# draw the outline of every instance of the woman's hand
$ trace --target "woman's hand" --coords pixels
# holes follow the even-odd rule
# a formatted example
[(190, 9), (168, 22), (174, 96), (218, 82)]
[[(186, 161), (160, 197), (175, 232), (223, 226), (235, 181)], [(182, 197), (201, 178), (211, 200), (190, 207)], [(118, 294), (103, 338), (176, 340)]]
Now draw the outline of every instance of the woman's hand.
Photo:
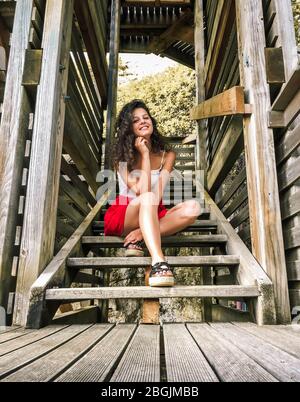
[(124, 240), (124, 247), (125, 247), (130, 243), (135, 243), (139, 241), (143, 240), (143, 236), (140, 228), (129, 233)]
[(141, 155), (146, 155), (150, 153), (148, 140), (142, 137), (137, 137), (135, 141), (135, 147)]

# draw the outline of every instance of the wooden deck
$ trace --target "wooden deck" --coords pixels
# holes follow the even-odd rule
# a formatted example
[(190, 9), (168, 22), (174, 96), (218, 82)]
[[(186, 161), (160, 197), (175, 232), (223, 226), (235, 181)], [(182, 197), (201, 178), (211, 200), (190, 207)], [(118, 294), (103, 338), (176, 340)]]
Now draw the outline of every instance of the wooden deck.
[(258, 327), (253, 323), (195, 324), (165, 324), (161, 326), (152, 326), (129, 324), (61, 325), (49, 326), (40, 330), (25, 330), (21, 328), (8, 328), (0, 334), (0, 382), (72, 382), (220, 382), (300, 382), (300, 326), (272, 326)]

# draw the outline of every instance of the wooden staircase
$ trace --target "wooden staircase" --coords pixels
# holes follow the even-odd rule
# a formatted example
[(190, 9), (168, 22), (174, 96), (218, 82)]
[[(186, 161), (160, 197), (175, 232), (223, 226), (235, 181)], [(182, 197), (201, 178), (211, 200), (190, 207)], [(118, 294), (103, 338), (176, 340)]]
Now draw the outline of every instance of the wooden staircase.
[[(207, 298), (246, 301), (254, 319), (260, 324), (275, 323), (274, 298), (272, 284), (262, 269), (228, 222), (209, 195), (205, 191), (205, 201), (206, 207), (196, 222), (181, 233), (170, 237), (162, 238), (162, 247), (178, 250), (182, 247), (199, 249), (199, 255), (187, 256), (171, 256), (165, 257), (172, 267), (185, 267), (208, 270), (212, 273), (210, 285), (186, 286), (178, 285), (172, 288), (152, 288), (148, 286), (136, 286), (118, 287), (104, 286), (99, 276), (99, 272), (107, 272), (112, 268), (149, 268), (152, 259), (148, 256), (140, 258), (132, 257), (114, 257), (100, 256), (104, 250), (118, 249), (123, 247), (123, 239), (118, 237), (103, 236), (105, 207), (109, 194), (104, 195), (74, 234), (54, 258), (31, 289), (31, 300), (27, 326), (36, 328), (47, 324), (60, 304), (75, 301), (93, 300), (126, 299), (194, 298)], [(77, 282), (82, 274), (84, 279), (86, 271), (95, 273), (95, 280), (93, 285), (88, 287), (72, 287), (73, 282)], [(196, 177), (192, 182), (192, 190), (194, 195), (199, 185)], [(174, 192), (174, 182), (170, 182), (171, 187)], [(190, 160), (195, 160), (191, 153)]]

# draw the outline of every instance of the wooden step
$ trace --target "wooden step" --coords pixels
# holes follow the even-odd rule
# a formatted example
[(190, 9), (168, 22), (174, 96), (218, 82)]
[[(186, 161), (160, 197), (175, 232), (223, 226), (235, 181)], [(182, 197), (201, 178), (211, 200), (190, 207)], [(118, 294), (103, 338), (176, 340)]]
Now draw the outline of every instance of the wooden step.
[[(183, 232), (196, 232), (200, 231), (211, 232), (215, 232), (217, 229), (217, 221), (211, 220), (197, 220), (194, 224), (183, 230)], [(97, 233), (102, 233), (104, 229), (104, 222), (102, 221), (95, 221), (93, 224), (93, 229), (94, 233), (99, 232)]]
[(193, 298), (207, 297), (226, 298), (232, 299), (237, 298), (247, 298), (258, 297), (260, 293), (257, 286), (250, 286), (228, 285), (226, 286), (176, 286), (172, 288), (153, 288), (144, 286), (130, 287), (117, 287), (71, 288), (66, 288), (48, 289), (46, 292), (46, 300), (76, 300), (105, 299), (141, 299), (176, 298), (180, 297)]
[[(67, 266), (80, 269), (87, 268), (97, 269), (102, 268), (132, 268), (149, 267), (151, 264), (151, 257), (87, 257), (85, 258), (69, 258), (67, 261)], [(225, 267), (229, 268), (238, 266), (240, 262), (239, 256), (221, 255), (218, 256), (198, 256), (166, 257), (166, 261), (173, 267), (193, 267), (197, 268), (202, 267)]]
[[(195, 236), (180, 236), (162, 237), (162, 247), (208, 247), (221, 246), (226, 244), (227, 240), (227, 235), (199, 235)], [(124, 241), (121, 237), (105, 236), (83, 236), (82, 239), (82, 245), (96, 246), (110, 248), (119, 248), (123, 247)]]
[(187, 171), (193, 171), (194, 174), (195, 168), (195, 164), (194, 166), (188, 165), (187, 166), (183, 165), (175, 165), (175, 169), (182, 171), (186, 170)]

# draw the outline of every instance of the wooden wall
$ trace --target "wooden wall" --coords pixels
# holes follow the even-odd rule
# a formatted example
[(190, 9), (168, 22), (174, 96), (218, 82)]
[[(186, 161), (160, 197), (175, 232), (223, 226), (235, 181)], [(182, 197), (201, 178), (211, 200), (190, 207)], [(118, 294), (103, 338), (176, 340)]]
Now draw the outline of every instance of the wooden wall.
[[(270, 124), (274, 126), (277, 163), (278, 182), (280, 194), (282, 219), (290, 294), (291, 309), (300, 305), (300, 119), (296, 117), (300, 111), (300, 82), (299, 65), (293, 28), (291, 23), (292, 17), (290, 2), (271, 0), (263, 0), (267, 46), (268, 73), (273, 113), (270, 119)], [(280, 122), (281, 111), (285, 116), (284, 122)]]
[[(96, 176), (101, 167), (103, 123), (103, 113), (107, 103), (107, 65), (106, 61), (107, 13), (108, 0), (83, 2), (79, 0), (69, 3), (54, 2), (50, 0), (23, 0), (19, 2), (9, 1), (0, 1), (0, 103), (2, 99), (6, 80), (4, 100), (1, 106), (0, 164), (1, 212), (0, 216), (2, 231), (0, 237), (0, 304), (6, 308), (9, 325), (14, 309), (21, 314), (15, 321), (24, 324), (25, 310), (22, 306), (22, 297), (16, 297), (23, 292), (25, 300), (31, 285), (43, 268), (45, 261), (56, 253), (74, 232), (96, 203), (95, 195), (97, 190)], [(42, 233), (36, 242), (31, 240), (41, 216), (47, 217), (48, 206), (51, 215), (56, 214), (56, 224), (50, 219), (40, 226)], [(61, 23), (68, 32), (64, 32), (61, 40), (53, 34), (59, 33), (57, 26), (52, 31), (50, 20), (56, 16), (62, 17)], [(71, 13), (71, 25), (65, 23), (66, 19), (61, 13)], [(51, 45), (56, 59), (50, 62)], [(64, 46), (66, 37), (71, 38), (71, 44)], [(55, 231), (55, 243), (50, 234)], [(27, 267), (27, 262), (32, 268), (30, 273)], [(65, 4), (69, 4), (67, 11), (63, 8)], [(49, 41), (51, 35), (57, 42)], [(61, 173), (58, 177), (55, 165)], [(49, 122), (49, 131), (44, 128)], [(45, 23), (46, 13), (49, 19)], [(60, 131), (63, 137), (61, 144)]]
[[(247, 199), (247, 190), (244, 155), (243, 150), (243, 127), (242, 116), (228, 116), (209, 119), (206, 142), (208, 171), (207, 183), (210, 194), (214, 196), (220, 208), (250, 248), (249, 213)], [(235, 10), (235, 2), (231, 0), (227, 1), (207, 0), (205, 10), (207, 55), (206, 53), (205, 79), (206, 99), (211, 98), (235, 86), (239, 85), (240, 81), (236, 23)]]
[[(293, 77), (293, 84), (286, 85), (297, 66), (290, 1), (262, 0), (264, 16), (266, 43), (265, 53), (267, 69), (267, 77), (273, 106), (282, 89), (285, 88), (287, 95), (285, 109), (289, 108), (286, 113), (288, 122), (280, 123), (277, 109), (269, 126), (274, 129), (276, 150), (278, 183), (280, 194), (282, 218), (290, 293), (291, 307), (300, 305), (300, 195), (299, 181), (300, 177), (300, 122), (297, 118), (297, 102), (299, 110), (299, 75)], [(251, 242), (245, 154), (242, 117), (236, 116), (209, 119), (206, 142), (208, 173), (207, 183), (209, 191), (226, 217), (231, 223), (247, 246), (251, 249)], [(206, 38), (206, 54), (205, 81), (206, 99), (210, 98), (240, 84), (239, 67), (234, 1), (207, 0), (205, 8)], [(279, 126), (285, 124), (284, 128)]]

